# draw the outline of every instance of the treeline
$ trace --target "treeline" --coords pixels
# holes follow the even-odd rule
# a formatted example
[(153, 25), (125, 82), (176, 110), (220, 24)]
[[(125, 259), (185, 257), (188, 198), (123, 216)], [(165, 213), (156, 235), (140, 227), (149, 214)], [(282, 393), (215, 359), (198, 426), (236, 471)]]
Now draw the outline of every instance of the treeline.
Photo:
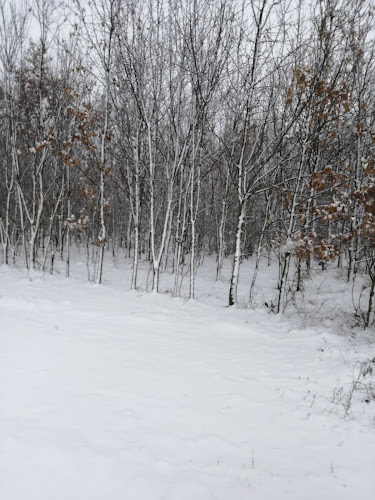
[(95, 263), (91, 279), (102, 282), (104, 253), (124, 248), (134, 264), (130, 288), (137, 288), (137, 273), (140, 259), (149, 261), (153, 271), (153, 291), (158, 291), (160, 270), (169, 269), (175, 274), (174, 294), (178, 295), (184, 268), (189, 267), (189, 295), (194, 298), (195, 276), (202, 253), (217, 255), (217, 280), (221, 275), (224, 256), (233, 256), (228, 305), (238, 305), (237, 292), (242, 258), (255, 255), (255, 271), (249, 291), (249, 306), (253, 301), (260, 256), (269, 251), (279, 259), (279, 276), (275, 312), (283, 311), (289, 286), (299, 290), (314, 258), (324, 265), (333, 259), (344, 269), (349, 283), (358, 272), (368, 273), (370, 283), (367, 313), (363, 316), (365, 327), (372, 323), (375, 282), (375, 158), (374, 13), (371, 0), (279, 0), (147, 0), (75, 0), (69, 5), (50, 0), (36, 0), (23, 10), (10, 0), (0, 0), (0, 236), (2, 261), (7, 264), (23, 259), (26, 267), (53, 271), (55, 258), (64, 259), (68, 277), (71, 247), (81, 246)]

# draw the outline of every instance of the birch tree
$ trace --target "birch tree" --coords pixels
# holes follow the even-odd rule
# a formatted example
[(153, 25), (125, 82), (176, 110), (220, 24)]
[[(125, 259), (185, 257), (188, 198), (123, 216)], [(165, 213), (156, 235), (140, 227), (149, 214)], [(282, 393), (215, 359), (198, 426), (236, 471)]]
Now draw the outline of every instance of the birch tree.
[[(21, 57), (27, 31), (27, 15), (23, 10), (18, 11), (12, 4), (3, 0), (0, 3), (0, 60), (4, 93), (5, 110), (6, 114), (4, 118), (8, 127), (4, 133), (5, 138), (4, 170), (4, 183), (6, 188), (4, 214), (0, 221), (0, 233), (3, 255), (3, 262), (8, 265), (9, 259), (9, 248), (12, 243), (10, 234), (12, 201), (15, 197), (18, 202), (21, 220), (23, 219), (23, 209), (19, 195), (19, 190), (17, 184), (19, 173), (19, 165), (18, 136), (20, 123), (20, 119), (18, 111), (19, 91), (15, 77), (16, 71), (22, 63)], [(23, 241), (25, 238), (23, 222), (21, 228)]]

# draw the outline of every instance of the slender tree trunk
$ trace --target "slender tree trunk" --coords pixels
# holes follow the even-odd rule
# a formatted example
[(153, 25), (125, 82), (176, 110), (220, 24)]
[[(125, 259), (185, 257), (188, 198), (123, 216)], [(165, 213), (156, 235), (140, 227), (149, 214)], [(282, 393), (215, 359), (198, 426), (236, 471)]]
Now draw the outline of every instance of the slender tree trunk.
[(241, 249), (242, 233), (244, 221), (245, 213), (245, 203), (243, 200), (240, 204), (239, 211), (237, 227), (236, 236), (235, 254), (234, 254), (232, 271), (230, 287), (229, 296), (229, 306), (237, 306), (238, 302), (238, 296), (239, 274), (240, 269)]
[(230, 180), (229, 173), (229, 168), (227, 168), (226, 180), (224, 198), (222, 204), (221, 216), (218, 231), (218, 249), (217, 262), (216, 281), (220, 280), (222, 276), (222, 270), (224, 258), (225, 240), (224, 238), (225, 234), (225, 227), (227, 218), (228, 208), (228, 202), (229, 180)]

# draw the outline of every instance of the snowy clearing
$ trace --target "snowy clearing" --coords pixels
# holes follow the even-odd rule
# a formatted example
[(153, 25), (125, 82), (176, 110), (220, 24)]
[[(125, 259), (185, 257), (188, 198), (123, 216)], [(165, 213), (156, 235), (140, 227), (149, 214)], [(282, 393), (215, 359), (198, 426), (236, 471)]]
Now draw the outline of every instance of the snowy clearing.
[[(290, 326), (286, 320), (260, 311), (254, 312), (226, 308), (214, 303), (173, 299), (169, 296), (126, 291), (128, 282), (119, 271), (113, 270), (104, 286), (88, 284), (81, 280), (39, 275), (28, 278), (26, 272), (0, 267), (0, 496), (2, 500), (93, 500), (116, 499), (156, 500), (239, 500), (253, 498), (258, 500), (289, 499), (295, 500), (372, 499), (375, 483), (375, 451), (374, 402), (366, 403), (362, 394), (356, 391), (346, 416), (344, 406), (359, 362), (374, 355), (374, 345), (319, 330), (299, 330)], [(212, 290), (216, 286), (213, 280), (206, 288)]]

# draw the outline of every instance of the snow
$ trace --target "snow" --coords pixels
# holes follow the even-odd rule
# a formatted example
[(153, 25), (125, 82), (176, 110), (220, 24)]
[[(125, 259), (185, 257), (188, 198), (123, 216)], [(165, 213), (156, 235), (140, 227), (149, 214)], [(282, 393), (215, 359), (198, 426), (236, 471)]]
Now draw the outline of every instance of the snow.
[(251, 311), (224, 307), (219, 298), (229, 283), (214, 283), (212, 270), (207, 263), (197, 281), (197, 301), (190, 301), (165, 294), (127, 291), (131, 272), (129, 264), (116, 269), (107, 265), (104, 272), (105, 284), (101, 286), (86, 283), (79, 271), (85, 264), (76, 261), (76, 280), (36, 273), (27, 276), (24, 271), (0, 266), (0, 499), (5, 500), (102, 500), (106, 499), (167, 500), (283, 500), (372, 499), (375, 483), (375, 402), (365, 403), (361, 392), (355, 392), (348, 413), (343, 408), (359, 361), (374, 357), (374, 345), (367, 341), (334, 334), (326, 326), (297, 328), (292, 317), (280, 317), (263, 310)]

